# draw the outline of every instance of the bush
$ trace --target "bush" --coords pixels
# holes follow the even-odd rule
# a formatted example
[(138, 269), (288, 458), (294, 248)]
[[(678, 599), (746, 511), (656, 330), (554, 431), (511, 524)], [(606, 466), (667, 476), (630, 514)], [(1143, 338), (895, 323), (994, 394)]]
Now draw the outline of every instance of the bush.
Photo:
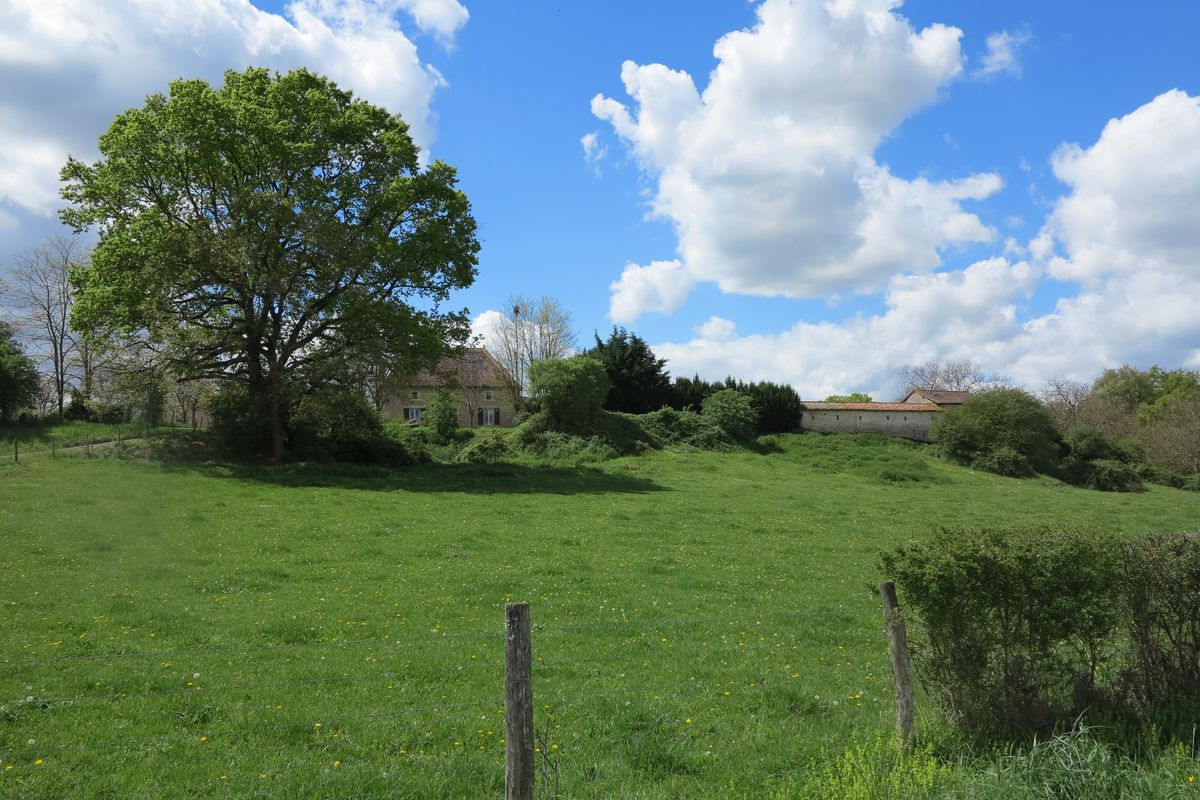
[(712, 419), (691, 411), (679, 411), (672, 408), (664, 408), (657, 411), (642, 415), (638, 419), (646, 433), (657, 442), (658, 446), (683, 446), (706, 450), (717, 450), (728, 449), (731, 444), (730, 438)]
[(525, 447), (528, 452), (559, 464), (575, 465), (611, 459), (621, 455), (610, 443), (600, 436), (582, 437), (558, 431), (544, 431), (530, 438)]
[(1090, 708), (1133, 722), (1187, 732), (1200, 711), (1200, 617), (1194, 610), (1200, 591), (1200, 534), (1158, 534), (1122, 541), (1114, 537), (1050, 529), (1010, 532), (985, 530), (943, 530), (923, 542), (902, 547), (881, 556), (885, 575), (896, 582), (914, 621), (915, 643), (923, 630), (926, 643), (913, 646), (919, 674), (954, 722), (975, 733), (992, 736), (1018, 730), (1043, 732), (1073, 720)]
[(217, 388), (208, 404), (211, 417), (210, 430), (216, 442), (231, 452), (243, 455), (252, 455), (271, 451), (271, 433), (267, 415), (262, 408), (253, 408), (246, 385), (238, 383), (226, 383)]
[(347, 388), (334, 386), (321, 389), (303, 398), (292, 418), (292, 452), (302, 458), (330, 458), (340, 461), (370, 462), (383, 455), (377, 446), (385, 441), (381, 418), (376, 410), (361, 393)]
[(1027, 458), (1013, 448), (1006, 446), (1000, 446), (992, 450), (983, 452), (976, 455), (971, 464), (974, 468), (1008, 477), (1029, 477), (1035, 473)]
[(1145, 486), (1137, 468), (1121, 461), (1106, 459), (1070, 463), (1064, 470), (1064, 477), (1070, 483), (1096, 490), (1112, 492), (1138, 492), (1145, 491)]
[(924, 542), (903, 546), (882, 556), (883, 574), (895, 581), (924, 631), (926, 643), (913, 649), (918, 669), (952, 721), (979, 732), (1046, 731), (1062, 720), (1072, 719), (1095, 701), (1097, 673), (1119, 613), (1119, 602), (1114, 602), (1113, 588), (1121, 585), (1120, 550), (1114, 538), (1054, 528), (1009, 532), (991, 529), (943, 529)]
[(511, 451), (508, 437), (502, 434), (478, 435), (459, 452), (455, 460), (459, 463), (494, 463), (505, 460), (509, 455)]
[(424, 420), (434, 430), (436, 434), (444, 440), (451, 440), (459, 428), (457, 403), (452, 393), (445, 389), (440, 389), (425, 409)]
[(1051, 415), (1037, 400), (1024, 391), (1015, 389), (993, 389), (971, 396), (960, 408), (938, 415), (931, 429), (931, 439), (942, 447), (948, 456), (964, 464), (978, 463), (983, 464), (1012, 465), (1012, 457), (998, 455), (999, 448), (1007, 448), (1021, 455), (1032, 469), (1039, 472), (1052, 472), (1058, 467), (1061, 457), (1058, 434)]
[(734, 389), (724, 389), (706, 397), (702, 404), (703, 417), (710, 420), (721, 430), (732, 439), (742, 441), (750, 440), (754, 436), (758, 419), (758, 412), (752, 400), (746, 395)]
[(1197, 599), (1200, 595), (1200, 534), (1169, 534), (1147, 536), (1124, 545), (1125, 583), (1131, 632), (1129, 665), (1126, 677), (1129, 687), (1127, 694), (1143, 717), (1156, 717), (1164, 710), (1192, 712), (1191, 720), (1200, 702), (1200, 616), (1196, 612)]
[(542, 410), (557, 431), (585, 431), (601, 413), (601, 406), (609, 389), (609, 379), (603, 364), (597, 360), (583, 355), (565, 359), (536, 361), (529, 368), (530, 390)]

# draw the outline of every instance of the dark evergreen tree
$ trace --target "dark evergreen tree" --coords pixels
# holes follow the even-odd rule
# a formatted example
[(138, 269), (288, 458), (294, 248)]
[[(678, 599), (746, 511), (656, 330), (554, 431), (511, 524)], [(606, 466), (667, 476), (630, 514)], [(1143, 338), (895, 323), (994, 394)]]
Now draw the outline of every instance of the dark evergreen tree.
[(602, 362), (609, 377), (610, 387), (603, 406), (606, 410), (630, 413), (647, 413), (672, 403), (672, 391), (670, 379), (665, 369), (666, 360), (656, 358), (653, 352), (642, 338), (622, 328), (615, 327), (605, 342), (596, 334), (594, 347), (585, 354)]

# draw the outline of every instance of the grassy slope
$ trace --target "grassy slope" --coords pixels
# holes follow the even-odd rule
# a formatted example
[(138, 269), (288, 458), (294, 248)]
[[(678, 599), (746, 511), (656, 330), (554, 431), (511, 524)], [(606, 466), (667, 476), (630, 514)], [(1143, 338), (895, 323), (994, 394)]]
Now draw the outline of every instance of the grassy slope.
[[(877, 551), (937, 524), (1023, 524), (1058, 522), (1135, 531), (1199, 527), (1200, 496), (1156, 487), (1141, 495), (1112, 495), (975, 473), (931, 460), (919, 449), (890, 439), (786, 436), (773, 454), (664, 453), (587, 468), (429, 467), (397, 471), (176, 469), (133, 463), (62, 458), (0, 468), (0, 760), (0, 794), (15, 797), (502, 797), (502, 604), (514, 598), (533, 602), (538, 725), (548, 723), (568, 797), (786, 796), (816, 758), (889, 723), (889, 676), (876, 599), (869, 594)], [(918, 483), (884, 480), (917, 474)]]

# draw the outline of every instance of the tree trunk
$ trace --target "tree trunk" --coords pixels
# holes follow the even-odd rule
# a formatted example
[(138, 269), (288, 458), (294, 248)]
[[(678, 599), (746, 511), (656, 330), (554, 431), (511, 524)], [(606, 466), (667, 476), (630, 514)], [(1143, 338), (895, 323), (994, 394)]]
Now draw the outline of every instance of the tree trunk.
[(270, 422), (272, 442), (272, 460), (276, 463), (283, 463), (285, 455), (285, 449), (281, 392), (279, 381), (273, 369), (269, 383)]

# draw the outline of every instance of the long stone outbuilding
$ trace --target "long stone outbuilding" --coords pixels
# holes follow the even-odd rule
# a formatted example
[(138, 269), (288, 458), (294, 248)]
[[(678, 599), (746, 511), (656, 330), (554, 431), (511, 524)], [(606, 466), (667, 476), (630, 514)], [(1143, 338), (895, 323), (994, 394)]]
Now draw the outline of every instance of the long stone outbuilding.
[(801, 430), (828, 433), (849, 433), (872, 432), (900, 437), (918, 441), (929, 441), (929, 432), (936, 414), (944, 413), (942, 408), (932, 402), (868, 403), (814, 402), (801, 402)]

